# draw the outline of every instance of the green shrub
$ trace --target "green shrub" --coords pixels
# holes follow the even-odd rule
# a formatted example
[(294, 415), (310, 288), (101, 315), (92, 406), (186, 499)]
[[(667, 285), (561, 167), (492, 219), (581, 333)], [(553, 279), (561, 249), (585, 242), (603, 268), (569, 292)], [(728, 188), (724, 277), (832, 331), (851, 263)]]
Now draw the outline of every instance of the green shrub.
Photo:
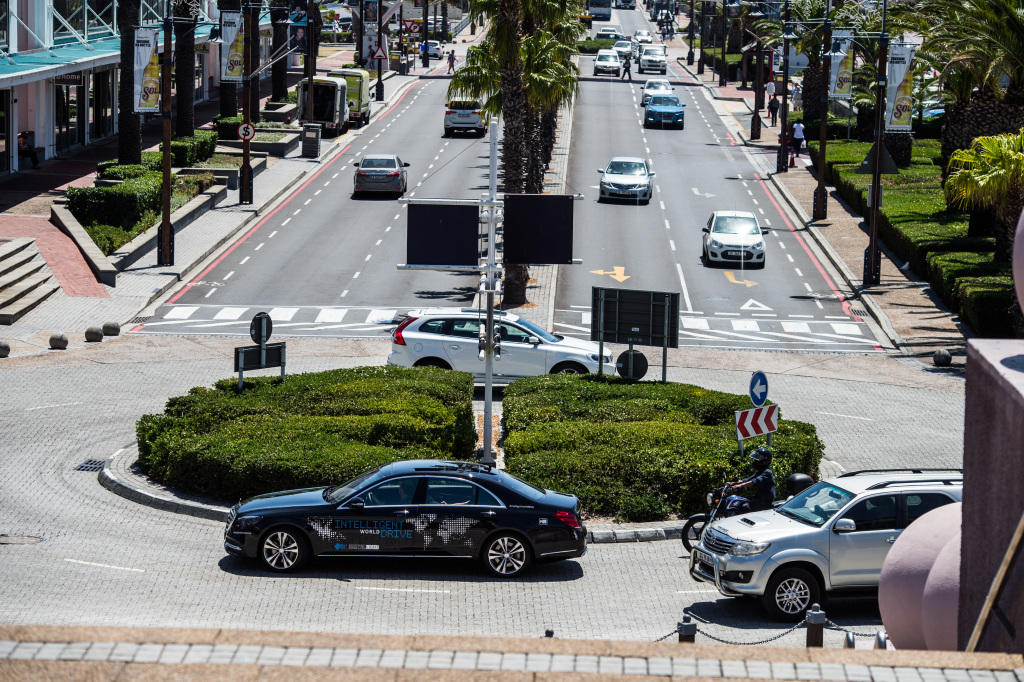
[[(218, 139), (224, 140), (238, 140), (238, 134), (237, 129), (244, 121), (243, 116), (239, 115), (228, 117), (218, 115), (214, 117), (214, 124)], [(292, 95), (294, 91), (290, 91), (288, 95)]]
[(936, 292), (945, 300), (959, 303), (956, 296), (957, 283), (962, 279), (967, 278), (1009, 274), (1009, 265), (994, 262), (993, 252), (968, 251), (940, 252), (930, 254), (927, 259), (928, 277)]
[(602, 49), (611, 49), (616, 41), (603, 39), (601, 40), (589, 39), (587, 40), (579, 41), (577, 44), (578, 51), (582, 54), (595, 54)]
[(162, 177), (160, 173), (150, 172), (126, 180), (119, 185), (108, 187), (98, 187), (68, 188), (66, 192), (69, 209), (79, 222), (85, 225), (95, 223), (127, 228), (134, 225), (146, 211), (158, 211), (160, 207)]
[(962, 316), (971, 326), (979, 336), (986, 337), (1013, 338), (1014, 334), (1009, 313), (1013, 298), (1013, 281), (1010, 274), (1000, 276), (966, 277), (958, 280), (956, 286), (956, 298)]
[[(556, 375), (518, 380), (507, 387), (503, 403), (506, 464), (508, 471), (535, 484), (576, 495), (588, 515), (612, 515), (631, 521), (661, 519), (672, 513), (688, 514), (704, 508), (705, 493), (725, 480), (748, 472), (749, 462), (738, 454), (734, 422), (734, 410), (749, 408), (749, 398), (682, 384), (632, 383), (609, 377)], [(781, 482), (792, 472), (816, 473), (824, 450), (812, 424), (782, 420), (772, 442), (776, 460), (773, 469), (780, 482), (780, 495), (786, 492)], [(746, 441), (747, 451), (765, 442), (760, 438)], [(634, 402), (639, 407), (623, 412), (627, 403)]]
[(177, 167), (187, 167), (204, 160), (213, 155), (218, 139), (218, 131), (196, 130), (192, 137), (177, 137), (171, 142), (172, 164)]
[(472, 378), (467, 374), (429, 368), (367, 367), (288, 376), (282, 384), (271, 378), (248, 379), (240, 393), (235, 378), (218, 381), (213, 388), (198, 387), (168, 401), (163, 414), (144, 416), (137, 424), (140, 466), (154, 478), (186, 490), (228, 500), (271, 490), (342, 482), (366, 469), (390, 461), (420, 457), (465, 459), (471, 457), (476, 440), (472, 402)]
[(108, 160), (97, 163), (97, 172), (100, 177), (104, 178), (109, 177), (105, 174), (112, 168), (120, 166), (129, 167), (133, 167), (140, 165), (149, 170), (154, 171), (158, 171), (162, 170), (162, 155), (160, 152), (148, 151), (141, 152), (141, 159), (140, 164), (120, 164), (117, 159)]
[(99, 177), (103, 179), (120, 180), (124, 180), (142, 176), (153, 171), (146, 166), (141, 164), (126, 164), (124, 165), (107, 165), (99, 173)]

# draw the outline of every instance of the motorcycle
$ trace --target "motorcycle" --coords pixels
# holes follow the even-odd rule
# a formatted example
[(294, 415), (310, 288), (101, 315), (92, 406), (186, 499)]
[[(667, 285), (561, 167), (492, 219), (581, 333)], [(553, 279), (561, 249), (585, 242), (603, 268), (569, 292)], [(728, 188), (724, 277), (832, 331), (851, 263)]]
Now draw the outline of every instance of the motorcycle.
[[(751, 511), (749, 499), (742, 496), (729, 494), (731, 487), (727, 484), (712, 490), (707, 496), (707, 502), (710, 511), (706, 513), (698, 513), (690, 516), (684, 525), (681, 538), (683, 544), (688, 554), (699, 543), (705, 527), (711, 524), (718, 518), (724, 518), (746, 513)], [(787, 477), (787, 486), (793, 496), (813, 484), (813, 479), (805, 474), (794, 473)], [(788, 499), (773, 502), (772, 508), (781, 507)]]

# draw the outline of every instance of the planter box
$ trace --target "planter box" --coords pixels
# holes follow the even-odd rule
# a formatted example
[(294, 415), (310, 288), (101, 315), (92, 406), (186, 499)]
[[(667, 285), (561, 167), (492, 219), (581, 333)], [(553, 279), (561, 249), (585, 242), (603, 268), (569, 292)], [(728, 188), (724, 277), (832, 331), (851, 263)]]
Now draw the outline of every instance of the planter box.
[[(299, 145), (300, 133), (296, 132), (294, 133), (288, 133), (280, 140), (276, 142), (259, 142), (254, 140), (250, 144), (250, 148), (252, 152), (258, 152), (277, 157), (284, 157)], [(233, 149), (241, 150), (243, 144), (241, 140), (220, 140), (218, 146)], [(257, 128), (257, 134), (261, 130)]]
[[(225, 184), (228, 189), (238, 189), (240, 170), (228, 168), (183, 168), (176, 171), (177, 175), (191, 175), (204, 173), (208, 172), (213, 173), (218, 185)], [(251, 155), (251, 162), (254, 178), (266, 168), (266, 153), (261, 153), (258, 157), (255, 153)], [(230, 151), (218, 152), (237, 156), (242, 156)]]
[(261, 113), (262, 117), (269, 121), (282, 122), (286, 122), (295, 118), (295, 114), (297, 110), (297, 104), (288, 102), (268, 102), (265, 109)]

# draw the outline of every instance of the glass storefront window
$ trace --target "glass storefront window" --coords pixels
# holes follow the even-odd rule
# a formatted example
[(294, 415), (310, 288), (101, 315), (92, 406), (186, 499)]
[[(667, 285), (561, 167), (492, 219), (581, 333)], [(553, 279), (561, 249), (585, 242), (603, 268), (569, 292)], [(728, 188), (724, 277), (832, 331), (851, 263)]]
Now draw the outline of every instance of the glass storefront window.
[(205, 54), (196, 54), (195, 59), (195, 65), (194, 76), (195, 82), (194, 89), (195, 87), (194, 100), (197, 102), (205, 100), (206, 96), (205, 89)]
[(6, 52), (9, 51), (9, 8), (10, 4), (9, 0), (0, 0), (0, 49)]
[(89, 99), (91, 107), (91, 126), (90, 133), (93, 140), (107, 137), (113, 134), (115, 103), (115, 77), (116, 69), (93, 73), (90, 85)]
[(55, 145), (58, 153), (67, 151), (74, 146), (83, 142), (83, 134), (84, 122), (81, 108), (83, 101), (85, 88), (81, 86), (63, 85), (55, 85)]
[(0, 90), (0, 174), (6, 174), (10, 169), (11, 141), (11, 118), (10, 114), (11, 100), (11, 90)]

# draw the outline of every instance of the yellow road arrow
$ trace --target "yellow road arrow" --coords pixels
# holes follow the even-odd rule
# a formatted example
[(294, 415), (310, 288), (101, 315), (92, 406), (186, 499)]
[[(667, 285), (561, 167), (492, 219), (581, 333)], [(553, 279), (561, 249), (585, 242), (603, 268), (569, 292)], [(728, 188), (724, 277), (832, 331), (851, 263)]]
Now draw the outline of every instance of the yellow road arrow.
[(624, 266), (614, 266), (611, 271), (598, 270), (590, 271), (593, 274), (604, 275), (608, 275), (613, 279), (621, 283), (630, 278), (631, 276), (625, 274), (625, 270)]
[(744, 279), (742, 280), (737, 280), (734, 272), (730, 270), (726, 270), (724, 273), (725, 277), (733, 284), (742, 284), (749, 288), (750, 287), (757, 286), (757, 282), (752, 281)]

